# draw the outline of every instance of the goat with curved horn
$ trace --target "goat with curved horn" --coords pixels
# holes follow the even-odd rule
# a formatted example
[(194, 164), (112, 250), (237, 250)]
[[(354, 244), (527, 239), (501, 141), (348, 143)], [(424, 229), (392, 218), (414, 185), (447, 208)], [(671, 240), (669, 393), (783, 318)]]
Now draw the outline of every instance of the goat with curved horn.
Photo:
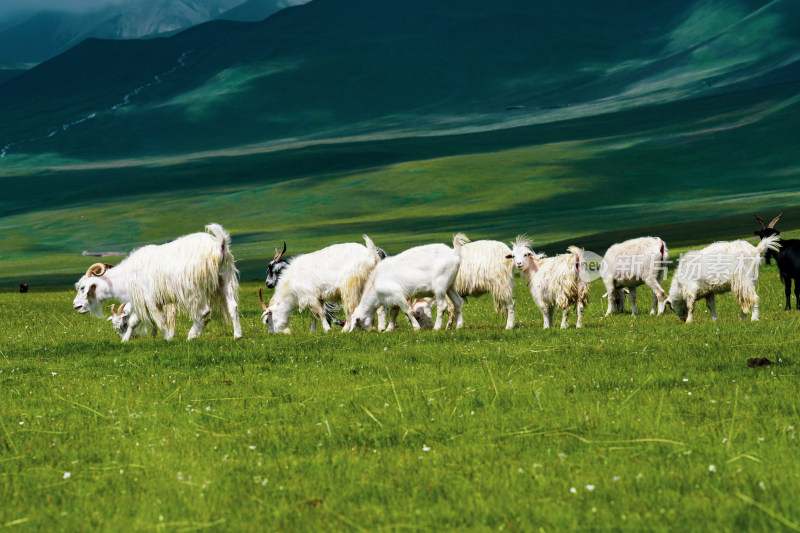
[[(773, 230), (776, 223), (777, 223), (782, 216), (782, 213), (781, 213), (771, 221), (767, 227), (769, 228), (773, 228)], [(763, 226), (763, 221), (762, 224)]]
[(766, 225), (763, 219), (761, 219), (758, 215), (754, 215), (754, 216), (758, 221), (761, 225), (762, 230), (766, 228)]
[(97, 276), (99, 277), (104, 275), (108, 269), (113, 267), (113, 265), (102, 263), (93, 263), (88, 269), (86, 273), (86, 277)]

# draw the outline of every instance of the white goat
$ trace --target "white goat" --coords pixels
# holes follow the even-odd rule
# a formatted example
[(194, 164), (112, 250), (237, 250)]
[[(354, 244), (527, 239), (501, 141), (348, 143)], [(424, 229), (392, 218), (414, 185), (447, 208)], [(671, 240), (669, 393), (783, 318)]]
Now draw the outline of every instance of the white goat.
[(601, 276), (606, 288), (608, 299), (608, 305), (606, 316), (614, 312), (622, 312), (625, 299), (625, 288), (629, 289), (632, 314), (636, 315), (636, 288), (645, 283), (654, 292), (653, 306), (650, 314), (664, 314), (666, 294), (658, 282), (658, 277), (660, 273), (666, 274), (666, 262), (669, 256), (667, 247), (662, 239), (655, 237), (641, 237), (613, 245), (606, 251), (601, 268)]
[(102, 302), (113, 298), (130, 303), (140, 322), (163, 331), (165, 340), (173, 336), (165, 310), (166, 306), (175, 305), (177, 310), (186, 310), (194, 322), (188, 334), (189, 340), (198, 337), (213, 314), (233, 323), (235, 339), (241, 338), (242, 333), (238, 315), (238, 274), (230, 248), (230, 235), (218, 224), (208, 224), (205, 229), (210, 233), (196, 233), (184, 236), (165, 244), (145, 246), (134, 251), (116, 267), (98, 263), (91, 266), (87, 272), (76, 284), (77, 294), (73, 301), (73, 308), (82, 313), (90, 312), (93, 316), (102, 317)]
[(347, 319), (342, 331), (348, 330), (352, 314), (358, 303), (364, 283), (380, 260), (377, 248), (369, 237), (364, 235), (366, 246), (356, 243), (335, 244), (314, 252), (293, 257), (282, 272), (273, 296), (262, 314), (262, 321), (269, 326), (269, 332), (291, 333), (287, 325), (292, 312), (298, 309), (310, 308), (312, 312), (312, 331), (316, 326), (316, 320), (320, 319), (324, 331), (330, 331), (330, 325), (325, 317), (324, 301), (341, 301)]
[(718, 320), (715, 308), (715, 295), (732, 291), (741, 309), (740, 319), (744, 319), (752, 310), (752, 321), (759, 321), (759, 299), (755, 287), (764, 253), (768, 250), (779, 251), (779, 235), (764, 238), (756, 247), (744, 240), (716, 242), (702, 249), (689, 251), (683, 254), (673, 278), (666, 303), (684, 322), (692, 322), (695, 303), (698, 299), (705, 298), (713, 320)]
[(543, 326), (546, 330), (552, 326), (555, 307), (563, 309), (561, 328), (568, 328), (569, 304), (575, 304), (577, 311), (577, 327), (582, 328), (582, 312), (589, 300), (589, 284), (581, 276), (583, 250), (573, 246), (568, 248), (569, 253), (548, 258), (542, 254), (535, 254), (530, 248), (532, 241), (522, 234), (512, 243), (512, 252), (508, 257), (513, 259), (515, 265), (529, 282), (531, 296), (543, 314)]
[(461, 258), (462, 243), (467, 239), (462, 233), (454, 236), (452, 249), (444, 244), (432, 244), (413, 247), (395, 256), (388, 257), (375, 267), (366, 284), (364, 293), (358, 306), (352, 315), (350, 331), (357, 327), (371, 328), (374, 313), (381, 305), (390, 311), (390, 322), (385, 331), (391, 331), (396, 323), (398, 309), (402, 310), (416, 331), (420, 329), (420, 325), (409, 302), (409, 298), (434, 295), (437, 303), (437, 313), (434, 329), (442, 329), (442, 315), (446, 305), (446, 297), (450, 298), (454, 304), (457, 329), (463, 326), (462, 311), (462, 300), (455, 289), (454, 285)]
[[(478, 296), (491, 292), (496, 313), (505, 313), (507, 317), (505, 329), (513, 329), (515, 322), (515, 304), (513, 296), (513, 275), (514, 263), (508, 259), (511, 249), (502, 242), (490, 240), (481, 240), (463, 244), (461, 254), (461, 261), (455, 281), (455, 289), (461, 297), (470, 296)], [(448, 308), (449, 316), (446, 328), (451, 328), (454, 315), (453, 305), (448, 301)]]
[[(156, 335), (156, 330), (148, 327), (147, 324), (142, 324), (137, 314), (133, 312), (129, 303), (125, 302), (115, 311), (115, 304), (111, 304), (110, 309), (111, 315), (108, 319), (121, 338), (122, 342), (127, 342), (132, 336), (143, 336), (149, 333), (151, 337)], [(167, 325), (167, 331), (170, 337), (174, 336), (175, 326), (175, 317), (174, 306), (171, 305), (164, 308), (164, 312)]]

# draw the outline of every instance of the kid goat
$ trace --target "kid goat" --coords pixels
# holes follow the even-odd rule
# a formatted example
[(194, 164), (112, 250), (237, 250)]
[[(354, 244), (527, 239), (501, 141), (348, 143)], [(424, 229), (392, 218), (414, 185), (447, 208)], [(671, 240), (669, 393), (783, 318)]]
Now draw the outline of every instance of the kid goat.
[(512, 244), (512, 253), (506, 257), (513, 259), (516, 266), (528, 281), (532, 298), (543, 314), (543, 326), (546, 330), (553, 325), (553, 316), (556, 306), (563, 310), (561, 328), (568, 328), (569, 304), (575, 304), (577, 312), (577, 328), (582, 328), (582, 312), (589, 300), (589, 284), (581, 276), (583, 250), (573, 246), (568, 248), (568, 253), (549, 258), (541, 254), (534, 254), (530, 247), (533, 241), (521, 234)]
[[(111, 315), (108, 319), (121, 338), (122, 342), (126, 342), (133, 336), (143, 336), (149, 332), (151, 336), (155, 336), (157, 330), (148, 328), (147, 325), (141, 323), (137, 314), (132, 312), (131, 305), (125, 301), (116, 311), (113, 303), (110, 307)], [(167, 332), (169, 337), (174, 336), (175, 326), (175, 319), (174, 306), (166, 306), (164, 310), (167, 326)]]
[(218, 224), (210, 224), (206, 226), (207, 233), (196, 233), (184, 236), (165, 244), (145, 246), (134, 251), (116, 267), (99, 263), (92, 265), (76, 285), (77, 294), (73, 301), (73, 308), (80, 313), (89, 313), (98, 317), (103, 317), (102, 302), (113, 298), (130, 304), (140, 323), (162, 330), (167, 340), (173, 335), (164, 309), (174, 303), (176, 310), (186, 310), (194, 322), (188, 334), (189, 340), (199, 336), (213, 314), (233, 323), (235, 339), (241, 338), (242, 333), (238, 315), (238, 275), (230, 248), (230, 235)]
[(666, 304), (675, 312), (682, 321), (692, 322), (695, 303), (699, 298), (704, 298), (714, 321), (718, 318), (715, 309), (715, 294), (733, 292), (741, 309), (740, 318), (744, 319), (752, 310), (752, 321), (759, 321), (759, 298), (756, 292), (755, 283), (758, 278), (759, 266), (764, 252), (768, 250), (778, 251), (779, 247), (779, 236), (773, 235), (763, 238), (757, 247), (743, 240), (716, 242), (702, 249), (689, 251), (682, 255), (672, 281)]

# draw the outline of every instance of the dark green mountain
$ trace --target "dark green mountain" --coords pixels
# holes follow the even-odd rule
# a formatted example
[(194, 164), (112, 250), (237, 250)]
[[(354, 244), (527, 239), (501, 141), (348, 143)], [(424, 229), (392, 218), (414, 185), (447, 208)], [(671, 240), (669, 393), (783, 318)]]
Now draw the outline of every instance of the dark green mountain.
[(245, 277), (259, 277), (273, 244), (287, 240), (293, 254), (368, 234), (390, 253), (421, 242), (446, 241), (458, 230), (472, 237), (507, 239), (526, 231), (539, 249), (552, 254), (573, 243), (601, 253), (612, 242), (645, 234), (661, 235), (671, 247), (752, 236), (755, 212), (766, 218), (783, 211), (782, 230), (800, 229), (800, 4), (797, 0), (645, 3), (635, 2), (425, 1), (314, 0), (256, 23), (211, 22), (168, 38), (139, 41), (87, 40), (66, 53), (0, 85), (0, 251), (0, 284), (32, 280), (51, 283), (74, 280), (87, 266), (81, 251), (125, 251), (145, 243), (163, 242), (216, 220), (232, 231), (239, 266)]
[(319, 0), (286, 10), (258, 23), (212, 22), (169, 38), (140, 41), (88, 40), (60, 56), (0, 86), (0, 146), (10, 145), (7, 156), (46, 153), (88, 160), (175, 154), (264, 143), (377, 134), (384, 136), (465, 131), (553, 121), (759, 87), (765, 89), (799, 80), (800, 9), (794, 0), (742, 0), (721, 3), (686, 1), (650, 3), (628, 0), (603, 3), (575, 0), (557, 3), (525, 0), (480, 1), (466, 0), (421, 1)]

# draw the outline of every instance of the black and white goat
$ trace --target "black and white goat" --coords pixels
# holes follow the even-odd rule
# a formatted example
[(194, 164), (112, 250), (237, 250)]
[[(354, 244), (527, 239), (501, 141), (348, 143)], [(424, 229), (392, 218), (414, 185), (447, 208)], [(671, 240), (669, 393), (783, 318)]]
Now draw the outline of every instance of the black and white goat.
[[(774, 255), (778, 266), (781, 280), (784, 284), (786, 301), (785, 310), (791, 310), (791, 293), (792, 281), (794, 280), (795, 288), (796, 308), (800, 311), (800, 240), (796, 239), (781, 239), (777, 242), (781, 245), (780, 251), (776, 252), (770, 249), (765, 254), (766, 263), (770, 264), (770, 258)], [(769, 225), (765, 225), (764, 221), (756, 215), (754, 216), (762, 226), (761, 230), (753, 232), (762, 239), (775, 235), (780, 235), (780, 232), (774, 227), (783, 214), (781, 213), (770, 222)]]
[(170, 305), (187, 312), (194, 322), (188, 334), (189, 340), (198, 337), (213, 314), (233, 324), (234, 338), (239, 339), (242, 334), (238, 313), (238, 274), (230, 248), (230, 235), (218, 224), (206, 225), (207, 233), (194, 233), (161, 245), (149, 245), (135, 250), (116, 267), (99, 263), (93, 264), (75, 285), (77, 292), (72, 306), (80, 313), (88, 313), (103, 318), (102, 303), (110, 298), (130, 303), (140, 322), (162, 331), (166, 339), (172, 338), (165, 308)]
[(317, 319), (321, 320), (324, 331), (328, 331), (330, 327), (323, 304), (328, 301), (341, 301), (347, 318), (344, 328), (347, 332), (350, 317), (358, 303), (364, 283), (380, 259), (377, 248), (369, 237), (364, 235), (366, 246), (356, 243), (335, 244), (314, 252), (293, 257), (287, 266), (281, 268), (281, 274), (273, 296), (262, 314), (262, 321), (267, 324), (270, 332), (289, 333), (288, 323), (291, 315), (295, 310), (309, 308), (312, 312), (312, 331), (316, 326)]
[[(292, 261), (293, 257), (283, 257), (287, 249), (286, 243), (284, 240), (282, 252), (275, 247), (275, 254), (273, 258), (267, 266), (265, 283), (266, 287), (274, 289), (277, 285), (281, 275), (284, 270)], [(340, 327), (344, 326), (345, 321), (333, 315), (333, 313), (340, 311), (341, 307), (339, 305), (326, 301), (324, 305), (325, 316), (329, 323)], [(375, 246), (380, 259), (386, 258), (386, 253), (382, 248)], [(315, 324), (315, 319), (313, 319), (312, 325)]]

